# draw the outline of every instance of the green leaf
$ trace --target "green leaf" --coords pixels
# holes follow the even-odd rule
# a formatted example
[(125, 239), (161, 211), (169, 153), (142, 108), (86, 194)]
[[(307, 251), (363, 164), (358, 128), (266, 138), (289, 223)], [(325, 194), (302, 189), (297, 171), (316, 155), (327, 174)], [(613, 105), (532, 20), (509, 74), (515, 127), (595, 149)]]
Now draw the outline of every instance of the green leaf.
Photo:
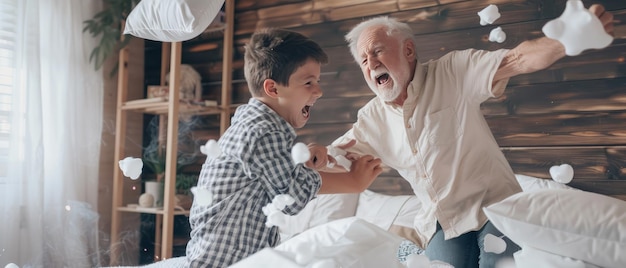
[[(100, 41), (90, 54), (89, 61), (93, 63), (96, 71), (100, 69), (108, 57), (118, 51), (129, 43), (130, 38), (125, 37), (123, 42), (120, 42), (121, 36), (121, 23), (130, 13), (132, 9), (141, 0), (104, 0), (105, 9), (95, 14), (93, 18), (84, 22), (83, 32), (89, 33), (92, 37), (101, 38)], [(118, 67), (114, 67), (114, 71), (117, 72)]]

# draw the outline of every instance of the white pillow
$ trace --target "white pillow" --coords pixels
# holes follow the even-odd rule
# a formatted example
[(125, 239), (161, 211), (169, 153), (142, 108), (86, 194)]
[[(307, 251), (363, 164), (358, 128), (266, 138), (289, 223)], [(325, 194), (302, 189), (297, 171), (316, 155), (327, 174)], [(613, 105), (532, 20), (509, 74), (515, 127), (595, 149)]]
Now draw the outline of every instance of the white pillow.
[[(414, 218), (421, 205), (414, 195), (406, 195), (394, 196), (381, 194), (368, 190), (366, 190), (360, 194), (356, 211), (356, 216), (380, 227), (385, 230), (388, 230), (392, 224), (397, 221), (403, 226), (412, 227)], [(411, 203), (418, 206), (411, 209), (403, 209), (403, 207), (411, 198), (416, 199)], [(400, 215), (401, 210), (406, 213), (411, 215)]]
[(599, 194), (583, 191), (575, 191), (559, 189), (546, 189), (533, 192), (520, 192), (483, 209), (489, 219), (501, 232), (523, 248), (528, 246), (551, 253), (581, 260), (596, 265), (604, 267), (626, 267), (626, 202), (618, 199)]
[(145, 39), (166, 42), (176, 42), (189, 40), (199, 35), (208, 27), (219, 12), (225, 1), (226, 0), (141, 0), (131, 12), (127, 18), (124, 33)]
[(568, 257), (558, 255), (539, 250), (532, 247), (527, 246), (520, 250), (514, 253), (515, 264), (517, 268), (529, 268), (552, 267), (581, 268), (598, 268), (600, 267), (590, 264), (586, 263), (580, 260)]
[(282, 252), (269, 247), (261, 250), (237, 262), (228, 268), (248, 268), (269, 267), (292, 268), (303, 268), (303, 266), (299, 265), (295, 262), (293, 254), (286, 254), (286, 252)]
[(576, 189), (569, 186), (555, 181), (551, 179), (545, 179), (524, 175), (518, 174), (514, 174), (523, 191), (526, 192), (535, 191), (543, 189)]
[(325, 259), (333, 259), (335, 263), (342, 267), (375, 267), (398, 268), (404, 267), (398, 259), (397, 254), (402, 238), (385, 231), (377, 226), (355, 217), (351, 217), (330, 222), (310, 229), (278, 245), (275, 249), (281, 251), (296, 255), (296, 260), (306, 260), (303, 262)]
[(359, 194), (320, 194), (305, 206), (306, 207), (297, 214), (293, 216), (289, 215), (284, 215), (286, 224), (280, 227), (281, 240), (285, 240), (292, 236), (302, 232), (310, 228), (335, 220), (354, 216), (359, 198)]
[(360, 194), (356, 211), (356, 216), (378, 226), (383, 229), (409, 240), (418, 245), (422, 245), (421, 240), (414, 226), (416, 220), (416, 216), (421, 207), (421, 203), (415, 195), (403, 195), (393, 196), (374, 192), (367, 190)]

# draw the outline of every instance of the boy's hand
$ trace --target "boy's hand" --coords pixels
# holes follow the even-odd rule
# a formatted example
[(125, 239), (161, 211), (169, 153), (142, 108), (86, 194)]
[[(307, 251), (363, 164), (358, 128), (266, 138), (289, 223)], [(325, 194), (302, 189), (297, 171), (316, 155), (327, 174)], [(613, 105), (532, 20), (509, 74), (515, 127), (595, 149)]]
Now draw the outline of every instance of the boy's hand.
[(370, 155), (364, 155), (357, 159), (353, 160), (351, 169), (349, 173), (354, 180), (354, 182), (363, 191), (368, 188), (375, 179), (381, 174), (383, 170), (381, 166), (382, 162), (381, 160)]
[(322, 170), (326, 168), (328, 163), (336, 164), (336, 160), (331, 156), (328, 155), (327, 147), (313, 143), (306, 145), (309, 149), (311, 157), (305, 164), (308, 167), (317, 170)]
[[(329, 154), (327, 147), (318, 145), (319, 144), (311, 143), (307, 145), (309, 149), (311, 157), (304, 165), (308, 167), (319, 171), (334, 172), (344, 172), (348, 171), (337, 162), (336, 158)], [(356, 140), (350, 140), (349, 142), (335, 147), (344, 151), (349, 148), (356, 144)], [(344, 152), (347, 159), (351, 161), (358, 159), (360, 155), (354, 153), (348, 152)]]

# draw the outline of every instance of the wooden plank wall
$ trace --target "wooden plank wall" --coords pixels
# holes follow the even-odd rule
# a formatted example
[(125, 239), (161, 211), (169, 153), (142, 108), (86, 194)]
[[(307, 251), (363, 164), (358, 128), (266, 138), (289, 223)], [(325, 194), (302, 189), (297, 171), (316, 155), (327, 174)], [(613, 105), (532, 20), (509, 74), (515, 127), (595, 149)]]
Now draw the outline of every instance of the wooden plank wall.
[[(347, 130), (355, 120), (357, 109), (373, 97), (345, 44), (344, 35), (350, 28), (363, 19), (372, 16), (387, 15), (409, 23), (414, 30), (419, 45), (418, 53), (422, 62), (439, 57), (453, 50), (471, 48), (491, 50), (514, 47), (522, 41), (542, 36), (541, 27), (548, 21), (560, 15), (564, 9), (566, 0), (541, 1), (537, 0), (360, 0), (237, 0), (236, 11), (233, 98), (234, 102), (246, 102), (249, 97), (243, 75), (243, 47), (254, 30), (264, 27), (282, 27), (300, 32), (319, 42), (330, 56), (331, 62), (323, 68), (322, 84), (325, 95), (315, 104), (311, 119), (305, 128), (298, 130), (301, 141), (327, 144)], [(550, 179), (548, 171), (551, 166), (568, 162), (575, 169), (575, 178), (569, 185), (582, 189), (626, 199), (626, 1), (603, 0), (599, 1), (584, 1), (586, 8), (595, 3), (601, 3), (615, 15), (615, 40), (608, 48), (598, 51), (588, 51), (577, 57), (566, 57), (546, 70), (513, 78), (502, 98), (490, 100), (483, 104), (483, 111), (496, 138), (516, 173)], [(183, 63), (191, 64), (203, 76), (204, 94), (206, 99), (218, 99), (221, 74), (221, 43), (219, 33), (207, 33), (183, 45)], [(392, 194), (412, 194), (408, 185), (393, 170), (387, 170), (371, 187), (375, 191)], [(159, 56), (157, 44), (146, 42), (146, 82), (158, 81)], [(492, 25), (481, 26), (476, 13), (490, 4), (498, 5), (502, 17)], [(215, 138), (217, 122), (208, 119), (194, 131), (200, 139)], [(503, 44), (488, 42), (489, 31), (500, 25), (508, 36)]]

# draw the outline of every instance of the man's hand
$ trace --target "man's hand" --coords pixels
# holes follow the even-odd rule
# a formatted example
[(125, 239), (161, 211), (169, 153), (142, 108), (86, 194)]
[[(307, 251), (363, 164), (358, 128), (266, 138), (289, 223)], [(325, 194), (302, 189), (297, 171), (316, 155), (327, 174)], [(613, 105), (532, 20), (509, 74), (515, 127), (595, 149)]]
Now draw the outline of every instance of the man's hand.
[(613, 23), (614, 18), (613, 14), (605, 10), (604, 6), (603, 6), (599, 4), (595, 4), (591, 6), (590, 5), (589, 11), (597, 16), (601, 22), (603, 26), (605, 31), (610, 35), (613, 36), (614, 34), (614, 21)]

